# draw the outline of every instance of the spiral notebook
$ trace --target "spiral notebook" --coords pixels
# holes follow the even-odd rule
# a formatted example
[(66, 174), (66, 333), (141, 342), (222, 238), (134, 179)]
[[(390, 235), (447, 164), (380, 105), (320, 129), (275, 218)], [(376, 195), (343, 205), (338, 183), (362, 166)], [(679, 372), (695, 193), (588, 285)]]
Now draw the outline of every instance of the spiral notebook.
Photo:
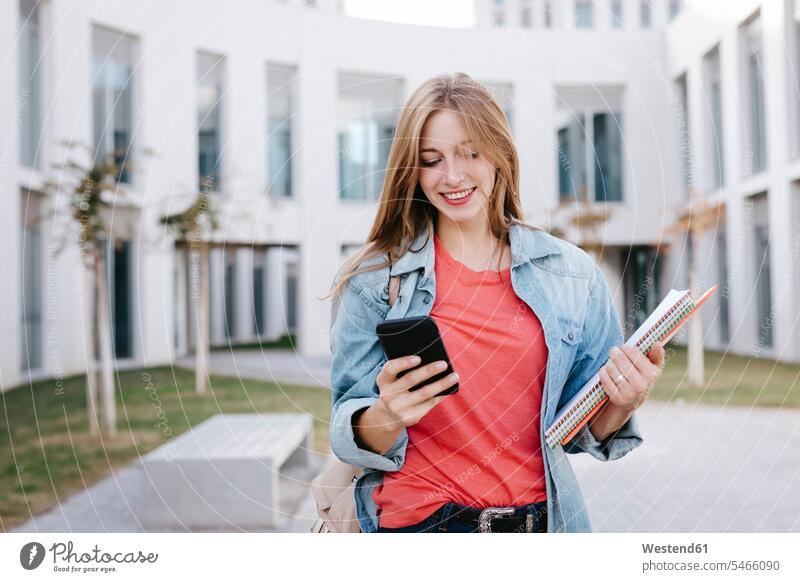
[[(637, 348), (646, 356), (655, 342), (667, 343), (683, 325), (718, 287), (714, 286), (708, 290), (695, 302), (688, 291), (671, 290), (645, 321), (631, 336), (625, 343)], [(553, 449), (559, 444), (566, 445), (590, 419), (600, 412), (609, 399), (600, 383), (598, 371), (558, 412), (552, 424), (545, 433), (545, 442)]]

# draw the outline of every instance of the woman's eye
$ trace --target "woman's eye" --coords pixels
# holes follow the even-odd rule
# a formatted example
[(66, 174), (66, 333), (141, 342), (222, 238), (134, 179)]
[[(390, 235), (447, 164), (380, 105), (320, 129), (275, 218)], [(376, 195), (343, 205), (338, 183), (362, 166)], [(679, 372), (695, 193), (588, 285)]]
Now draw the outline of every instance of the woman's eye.
[(438, 159), (435, 159), (431, 160), (422, 160), (421, 164), (425, 167), (432, 167), (436, 165), (440, 160)]

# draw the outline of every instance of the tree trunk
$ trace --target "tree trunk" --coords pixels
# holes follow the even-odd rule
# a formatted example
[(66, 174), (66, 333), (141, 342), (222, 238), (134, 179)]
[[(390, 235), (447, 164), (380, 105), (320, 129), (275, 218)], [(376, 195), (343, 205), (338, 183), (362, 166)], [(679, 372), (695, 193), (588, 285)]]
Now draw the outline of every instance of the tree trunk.
[(103, 424), (108, 435), (114, 437), (117, 433), (116, 422), (115, 389), (113, 374), (113, 364), (110, 316), (108, 298), (108, 286), (107, 282), (105, 260), (101, 251), (95, 250), (95, 278), (97, 286), (97, 326), (99, 338), (101, 361)]
[[(702, 323), (701, 317), (696, 316), (689, 319), (688, 348), (688, 352), (687, 356), (688, 362), (688, 378), (691, 385), (696, 388), (702, 388), (704, 384), (704, 357)], [(689, 283), (691, 296), (696, 298), (698, 295), (697, 251), (696, 244), (697, 237), (690, 232), (688, 239), (689, 244), (693, 246), (690, 254), (689, 271)]]
[(197, 394), (202, 395), (206, 394), (208, 373), (209, 343), (209, 312), (208, 289), (209, 247), (207, 243), (201, 242), (198, 250), (193, 250), (195, 267), (194, 271), (195, 283), (198, 287), (196, 318), (196, 343), (195, 347), (196, 361), (196, 372), (195, 385)]
[[(89, 434), (94, 437), (99, 435), (100, 431), (97, 413), (97, 371), (95, 362), (97, 349), (94, 317), (92, 315), (88, 344), (86, 380), (87, 416), (89, 430)], [(96, 284), (94, 290), (91, 294), (92, 302), (89, 307), (92, 314), (96, 305)]]

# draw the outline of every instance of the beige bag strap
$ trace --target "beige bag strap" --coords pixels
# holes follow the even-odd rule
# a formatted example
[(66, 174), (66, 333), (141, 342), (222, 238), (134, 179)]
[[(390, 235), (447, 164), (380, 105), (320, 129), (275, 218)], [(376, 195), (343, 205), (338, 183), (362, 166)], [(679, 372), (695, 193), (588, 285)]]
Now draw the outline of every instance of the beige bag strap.
[[(356, 533), (361, 531), (356, 512), (354, 494), (354, 482), (362, 473), (362, 469), (337, 461), (311, 482), (311, 488), (317, 507), (318, 519), (311, 528), (311, 533), (349, 532)], [(389, 306), (393, 306), (399, 296), (400, 284), (400, 276), (390, 276), (389, 289)]]
[(311, 488), (316, 504), (319, 518), (311, 528), (312, 533), (341, 533), (348, 532), (357, 533), (361, 531), (357, 516), (354, 495), (354, 482), (362, 473), (362, 469), (344, 463), (335, 459), (332, 464), (312, 481)]

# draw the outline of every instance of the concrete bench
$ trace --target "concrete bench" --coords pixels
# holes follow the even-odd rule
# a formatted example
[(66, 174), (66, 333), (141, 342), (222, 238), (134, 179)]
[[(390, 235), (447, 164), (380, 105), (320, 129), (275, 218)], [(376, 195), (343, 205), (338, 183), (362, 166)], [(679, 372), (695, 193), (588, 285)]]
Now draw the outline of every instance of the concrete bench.
[(279, 485), (279, 472), (297, 464), (308, 466), (313, 434), (313, 419), (308, 414), (219, 414), (208, 419), (192, 429), (140, 458), (142, 495), (134, 511), (145, 530), (174, 529), (267, 529), (281, 526), (287, 517), (280, 512)]

